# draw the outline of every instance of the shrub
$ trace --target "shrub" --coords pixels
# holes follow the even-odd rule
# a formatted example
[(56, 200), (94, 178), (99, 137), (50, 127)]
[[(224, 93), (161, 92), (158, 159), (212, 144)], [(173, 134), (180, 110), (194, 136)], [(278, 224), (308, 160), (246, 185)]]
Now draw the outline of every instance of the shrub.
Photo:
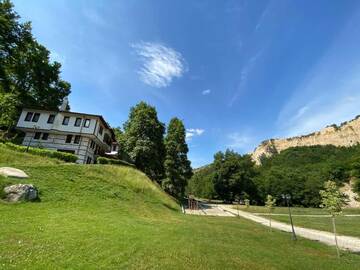
[[(6, 146), (6, 147), (12, 150), (20, 152), (27, 152), (34, 155), (42, 156), (47, 157), (54, 158), (65, 161), (66, 162), (72, 162), (72, 163), (76, 162), (78, 158), (76, 155), (69, 153), (62, 152), (45, 149), (43, 149), (31, 147), (22, 146), (7, 142), (2, 144)], [(27, 150), (28, 147), (28, 152)]]
[(117, 159), (113, 159), (102, 157), (98, 157), (97, 159), (97, 163), (100, 164), (106, 164), (119, 165), (123, 165), (128, 166), (135, 167), (134, 165), (128, 162), (121, 160)]

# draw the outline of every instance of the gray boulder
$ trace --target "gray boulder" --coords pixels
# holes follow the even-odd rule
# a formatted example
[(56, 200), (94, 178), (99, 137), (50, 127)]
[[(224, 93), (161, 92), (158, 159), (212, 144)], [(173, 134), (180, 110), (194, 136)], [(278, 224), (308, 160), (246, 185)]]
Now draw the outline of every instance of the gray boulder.
[(4, 188), (5, 197), (5, 201), (6, 200), (10, 202), (27, 201), (33, 201), (37, 199), (38, 199), (38, 195), (39, 193), (37, 188), (31, 184), (15, 184), (17, 185), (12, 185)]

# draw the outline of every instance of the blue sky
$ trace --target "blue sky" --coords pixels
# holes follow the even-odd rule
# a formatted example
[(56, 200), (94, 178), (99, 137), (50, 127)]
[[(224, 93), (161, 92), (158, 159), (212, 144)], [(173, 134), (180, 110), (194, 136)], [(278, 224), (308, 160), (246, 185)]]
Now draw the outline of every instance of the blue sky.
[(360, 113), (360, 2), (355, 0), (337, 1), (287, 1), (283, 0), (267, 1), (253, 0), (219, 1), (215, 0), (201, 1), (168, 0), (144, 1), (126, 1), (14, 0), (15, 10), (26, 20), (32, 21), (34, 36), (52, 52), (52, 59), (62, 63), (62, 77), (73, 84), (69, 102), (73, 111), (102, 114), (112, 126), (121, 126), (127, 118), (130, 107), (143, 100), (155, 106), (161, 120), (166, 123), (175, 115), (183, 120), (188, 130), (189, 157), (195, 167), (211, 162), (216, 151), (230, 148), (242, 153), (250, 152), (262, 141), (269, 138), (298, 135), (314, 131), (330, 124), (349, 120)]

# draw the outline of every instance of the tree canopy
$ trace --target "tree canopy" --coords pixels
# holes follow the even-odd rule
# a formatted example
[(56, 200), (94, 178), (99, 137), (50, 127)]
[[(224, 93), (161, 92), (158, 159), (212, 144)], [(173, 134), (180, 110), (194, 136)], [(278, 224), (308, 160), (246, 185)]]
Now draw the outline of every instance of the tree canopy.
[(159, 121), (155, 107), (153, 107), (144, 102), (141, 102), (130, 109), (129, 119), (127, 121), (124, 125), (124, 147), (126, 152), (136, 166), (138, 168), (144, 172), (152, 179), (160, 182), (164, 175), (164, 161), (165, 149), (163, 139), (165, 131), (165, 125)]
[(245, 196), (246, 194), (251, 195), (254, 200), (256, 197), (256, 188), (253, 182), (253, 179), (257, 172), (254, 169), (254, 164), (249, 155), (240, 156), (242, 155), (230, 150), (226, 150), (225, 153), (219, 152), (215, 154), (213, 166), (215, 171), (213, 180), (214, 184), (214, 189), (217, 195), (222, 199), (226, 201), (234, 201), (238, 197)]
[(192, 175), (192, 170), (190, 164), (190, 162), (187, 157), (188, 147), (186, 141), (186, 131), (183, 122), (177, 118), (172, 118), (169, 123), (165, 140), (165, 151), (166, 151), (164, 164), (165, 172), (165, 178), (162, 184), (165, 190), (174, 196), (181, 197), (184, 193), (188, 180)]
[[(238, 154), (229, 152), (228, 154), (220, 152), (215, 155), (214, 162), (203, 169), (196, 170), (194, 175), (189, 182), (188, 192), (200, 197), (228, 200), (234, 199), (234, 195), (239, 193), (239, 190), (247, 193), (252, 201), (261, 204), (265, 203), (267, 194), (271, 194), (277, 201), (281, 202), (281, 194), (291, 194), (293, 204), (297, 205), (318, 207), (321, 203), (321, 198), (319, 192), (323, 187), (324, 183), (329, 180), (333, 181), (339, 186), (351, 179), (354, 181), (354, 190), (360, 193), (360, 161), (358, 157), (360, 156), (360, 145), (349, 147), (337, 147), (329, 145), (325, 146), (295, 147), (283, 151), (269, 158), (264, 159), (261, 166), (255, 166), (243, 156)], [(237, 184), (238, 175), (246, 172), (245, 176), (246, 181), (241, 180), (242, 186)], [(242, 188), (234, 190), (234, 185)], [(243, 159), (242, 163), (238, 162)]]
[[(56, 109), (61, 103), (64, 97), (70, 95), (70, 84), (60, 78), (60, 72), (61, 64), (57, 62), (51, 62), (50, 57), (50, 52), (42, 45), (38, 43), (31, 33), (31, 26), (30, 22), (20, 23), (20, 17), (13, 9), (13, 4), (8, 0), (2, 0), (0, 3), (0, 98), (2, 103), (12, 95), (19, 101), (11, 103), (12, 109), (8, 108), (5, 113), (9, 113), (5, 121), (0, 122), (0, 126), (4, 127), (15, 122), (21, 107), (38, 107), (50, 109)], [(18, 114), (13, 115), (14, 107)]]

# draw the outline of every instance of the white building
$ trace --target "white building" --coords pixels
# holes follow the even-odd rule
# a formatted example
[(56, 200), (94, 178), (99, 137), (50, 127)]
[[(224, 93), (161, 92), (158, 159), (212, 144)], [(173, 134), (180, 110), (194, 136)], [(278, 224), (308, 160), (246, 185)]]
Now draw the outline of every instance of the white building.
[(94, 163), (97, 156), (107, 153), (113, 153), (117, 151), (117, 144), (113, 130), (100, 115), (96, 115), (66, 111), (67, 103), (66, 98), (63, 104), (58, 111), (52, 111), (27, 108), (23, 109), (17, 124), (17, 129), (26, 133), (23, 141), (23, 145), (28, 146), (46, 148), (53, 150), (72, 153), (78, 156), (77, 163)]

